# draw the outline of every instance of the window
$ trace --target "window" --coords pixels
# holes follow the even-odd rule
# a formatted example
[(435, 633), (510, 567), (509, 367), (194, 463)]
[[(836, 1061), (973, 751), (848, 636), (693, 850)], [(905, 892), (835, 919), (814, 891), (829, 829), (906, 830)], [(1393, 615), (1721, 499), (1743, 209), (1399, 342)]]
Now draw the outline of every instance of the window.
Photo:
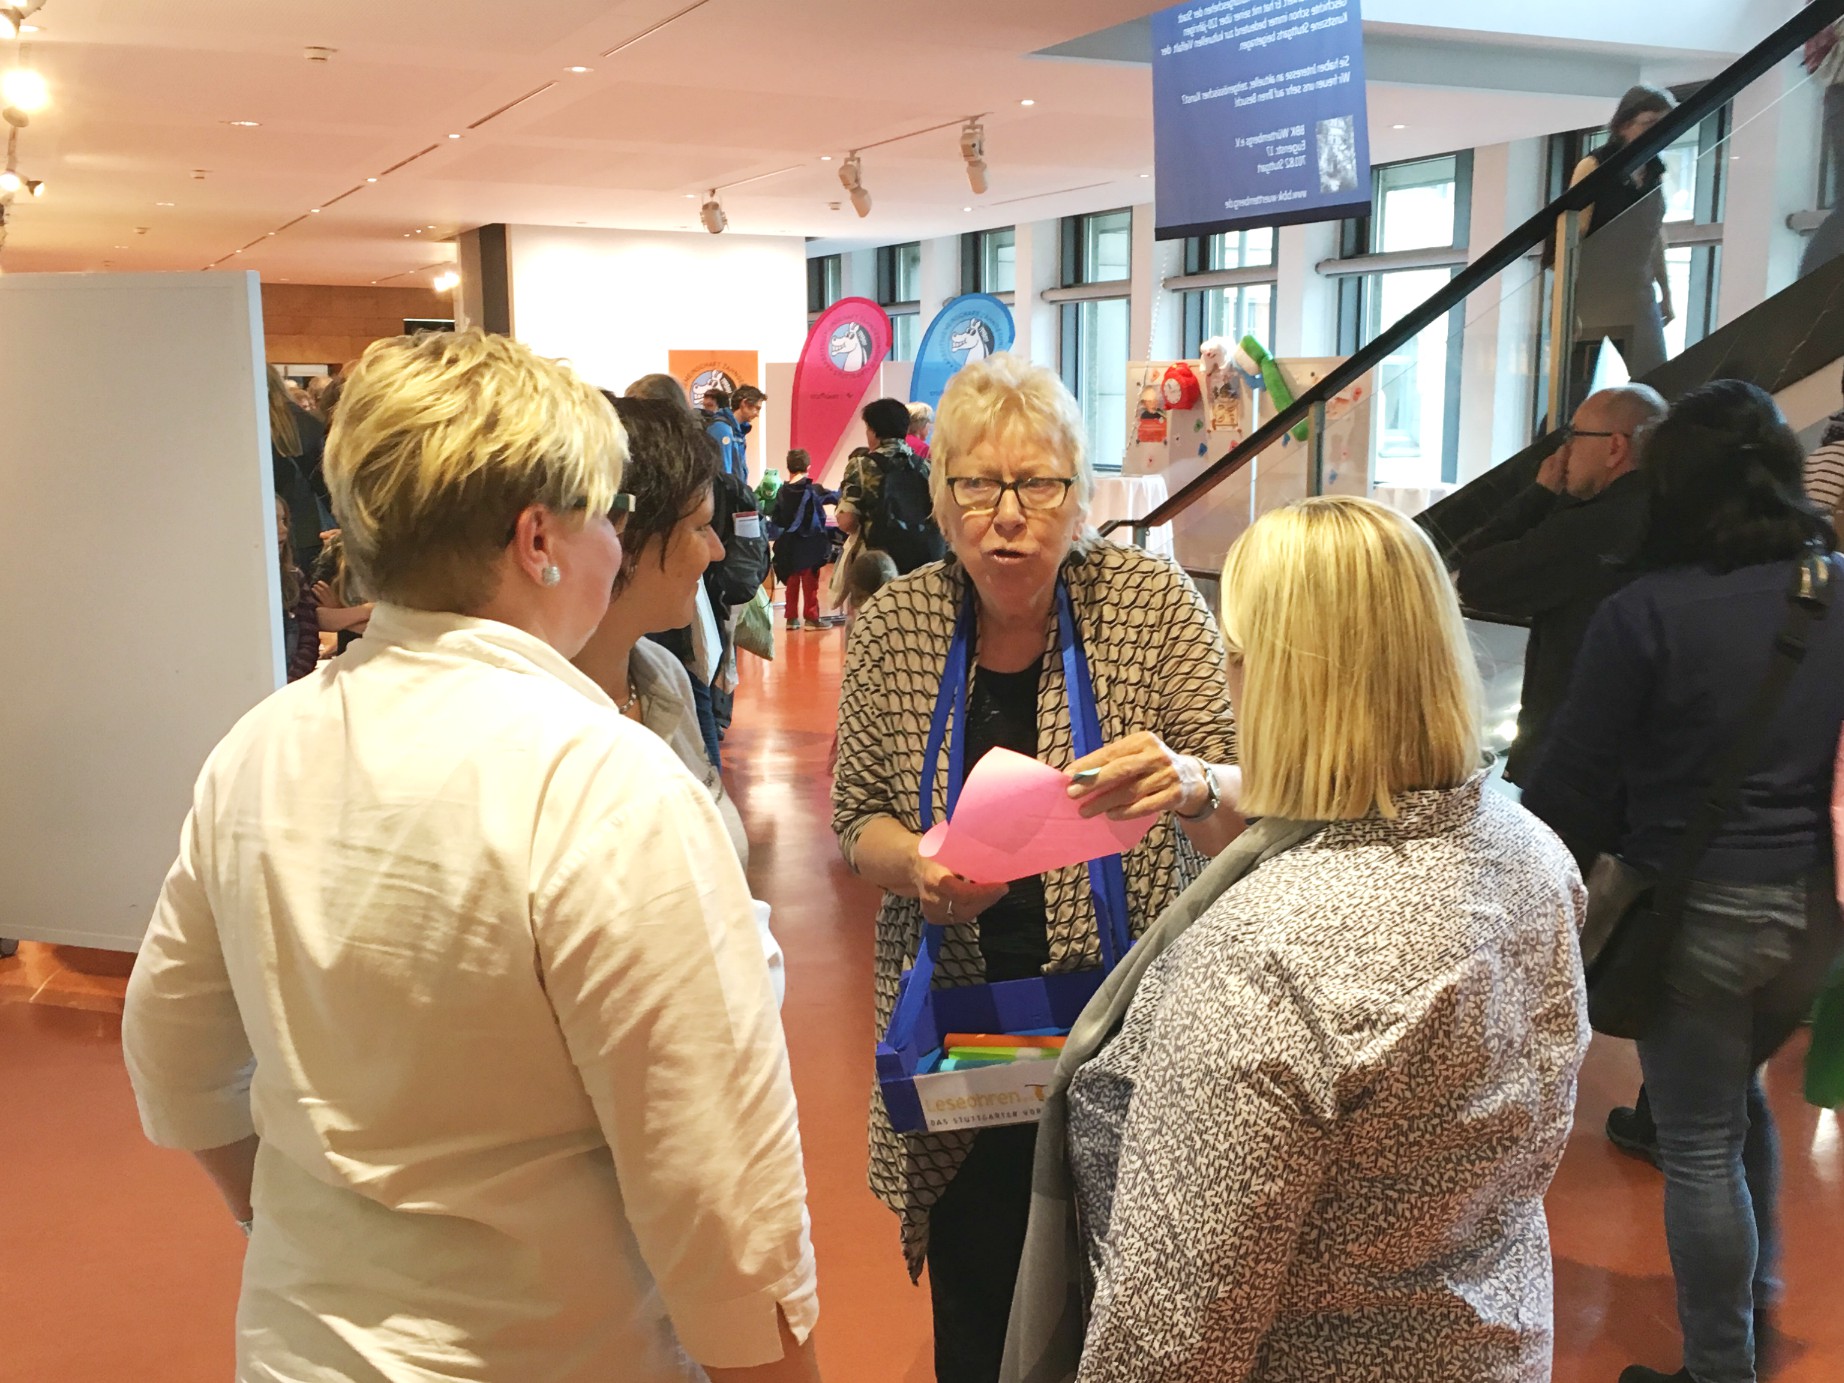
[[(1182, 306), (1184, 315), (1183, 350), (1187, 357), (1196, 357), (1203, 341), (1222, 335), (1235, 342), (1250, 334), (1271, 349), (1275, 331), (1275, 281), (1271, 274), (1247, 282), (1184, 292)], [(1273, 269), (1276, 261), (1275, 232), (1271, 227), (1187, 238), (1184, 256), (1184, 272), (1188, 275), (1229, 271)]]
[(808, 259), (808, 309), (810, 317), (823, 313), (842, 297), (842, 256), (836, 254)]
[[(1666, 357), (1673, 358), (1713, 330), (1720, 283), (1723, 223), (1726, 209), (1728, 161), (1725, 148), (1731, 132), (1732, 107), (1727, 105), (1678, 138), (1660, 156), (1665, 168), (1662, 186), (1665, 202), (1666, 267), (1676, 316), (1665, 325)], [(1600, 147), (1609, 136), (1605, 126), (1551, 136), (1546, 173), (1545, 200), (1552, 200), (1566, 189), (1580, 160)], [(1540, 332), (1543, 364), (1540, 397), (1547, 392), (1547, 313)], [(1674, 88), (1680, 101), (1694, 92), (1695, 86)], [(1821, 186), (1821, 206), (1829, 190)]]
[(1065, 300), (1061, 308), (1060, 354), (1063, 377), (1082, 409), (1092, 460), (1099, 469), (1118, 469), (1124, 455), (1127, 432), (1127, 365), (1129, 360), (1132, 224), (1131, 209), (1066, 218), (1062, 226), (1061, 282), (1066, 289), (1093, 288), (1103, 290)]
[(966, 293), (982, 292), (992, 294), (1014, 293), (1016, 284), (1015, 262), (1016, 244), (1016, 228), (1007, 228), (964, 234), (961, 239), (962, 291)]
[(1132, 212), (1128, 209), (1064, 218), (1061, 283), (1066, 287), (1116, 282), (1125, 283), (1131, 276)]
[[(1377, 418), (1373, 478), (1378, 485), (1426, 486), (1457, 479), (1461, 366), (1465, 315), (1462, 304), (1387, 357), (1376, 370)], [(1343, 223), (1344, 257), (1449, 249), (1462, 252), (1467, 244), (1471, 191), (1471, 153), (1464, 153), (1375, 168), (1372, 214)], [(1443, 287), (1458, 268), (1417, 266), (1348, 275), (1339, 281), (1339, 349), (1347, 355), (1367, 344)]]
[(914, 360), (919, 337), (920, 289), (920, 241), (881, 247), (877, 253), (878, 300), (890, 315), (893, 331), (890, 359), (897, 362)]

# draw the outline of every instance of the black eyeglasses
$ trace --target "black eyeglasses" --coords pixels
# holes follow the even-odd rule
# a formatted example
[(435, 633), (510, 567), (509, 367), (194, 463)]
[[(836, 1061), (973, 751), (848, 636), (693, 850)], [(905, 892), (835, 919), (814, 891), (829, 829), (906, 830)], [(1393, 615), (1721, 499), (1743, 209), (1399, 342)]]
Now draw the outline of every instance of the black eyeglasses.
[(1068, 477), (1027, 477), (1011, 482), (1004, 482), (992, 477), (950, 476), (946, 482), (957, 505), (963, 512), (995, 512), (1007, 491), (1014, 493), (1022, 510), (1047, 511), (1060, 508), (1076, 480)]
[(1630, 436), (1630, 432), (1620, 431), (1609, 431), (1580, 429), (1570, 425), (1561, 429), (1563, 445), (1579, 438), (1590, 437), (1608, 438), (1618, 436)]

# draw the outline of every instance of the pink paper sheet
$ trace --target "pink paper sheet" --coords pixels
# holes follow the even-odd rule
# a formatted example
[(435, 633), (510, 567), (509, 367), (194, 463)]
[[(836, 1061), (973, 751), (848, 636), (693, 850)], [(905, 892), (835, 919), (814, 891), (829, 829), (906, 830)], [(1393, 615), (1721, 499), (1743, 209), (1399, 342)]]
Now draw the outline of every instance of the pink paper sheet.
[(919, 853), (968, 880), (983, 883), (1009, 882), (1128, 851), (1140, 842), (1155, 823), (1156, 816), (1117, 823), (1105, 817), (1082, 818), (1078, 803), (1066, 795), (1071, 779), (1066, 773), (1011, 751), (995, 747), (979, 761), (965, 779), (952, 820), (936, 824), (924, 837)]

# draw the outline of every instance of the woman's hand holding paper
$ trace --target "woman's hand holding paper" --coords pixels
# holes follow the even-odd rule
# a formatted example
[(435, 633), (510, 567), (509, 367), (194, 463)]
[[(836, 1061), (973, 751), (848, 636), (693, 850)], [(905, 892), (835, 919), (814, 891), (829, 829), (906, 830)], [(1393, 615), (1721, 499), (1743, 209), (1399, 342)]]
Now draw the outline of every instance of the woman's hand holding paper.
[(1182, 817), (1195, 816), (1207, 807), (1211, 796), (1204, 775), (1205, 765), (1195, 757), (1176, 754), (1155, 733), (1139, 732), (1116, 741), (1074, 763), (1071, 773), (1100, 770), (1091, 784), (1074, 783), (1069, 790), (1070, 797), (1079, 803), (1082, 816), (1091, 818), (1105, 814), (1118, 822), (1170, 812)]
[(926, 920), (937, 925), (963, 925), (975, 923), (980, 914), (1000, 901), (1007, 894), (1009, 883), (985, 884), (969, 881), (918, 853), (914, 865), (915, 889)]

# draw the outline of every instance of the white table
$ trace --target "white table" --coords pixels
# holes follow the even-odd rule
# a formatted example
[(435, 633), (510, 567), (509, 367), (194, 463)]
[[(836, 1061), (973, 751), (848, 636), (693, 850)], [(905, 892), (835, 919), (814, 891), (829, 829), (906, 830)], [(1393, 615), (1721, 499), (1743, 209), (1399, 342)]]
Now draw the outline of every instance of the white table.
[[(1089, 520), (1097, 529), (1114, 520), (1137, 520), (1150, 513), (1169, 498), (1169, 491), (1164, 475), (1130, 476), (1105, 474), (1097, 478), (1096, 492), (1090, 508)], [(1165, 524), (1148, 531), (1145, 546), (1148, 551), (1175, 561), (1175, 548), (1171, 524)], [(1114, 541), (1130, 546), (1134, 540), (1131, 529), (1122, 527), (1110, 535)]]

